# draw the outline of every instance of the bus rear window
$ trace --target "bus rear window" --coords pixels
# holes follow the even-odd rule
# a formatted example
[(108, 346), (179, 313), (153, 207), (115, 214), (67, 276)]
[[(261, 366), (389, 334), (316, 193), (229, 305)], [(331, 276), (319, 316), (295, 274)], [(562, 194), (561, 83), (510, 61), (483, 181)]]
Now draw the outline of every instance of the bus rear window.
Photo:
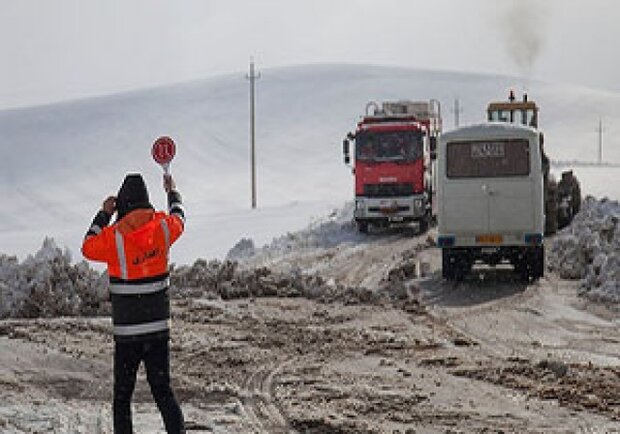
[(458, 142), (451, 142), (447, 144), (447, 178), (480, 178), (526, 176), (530, 174), (530, 156), (528, 140), (520, 139), (512, 139), (510, 140), (493, 140)]

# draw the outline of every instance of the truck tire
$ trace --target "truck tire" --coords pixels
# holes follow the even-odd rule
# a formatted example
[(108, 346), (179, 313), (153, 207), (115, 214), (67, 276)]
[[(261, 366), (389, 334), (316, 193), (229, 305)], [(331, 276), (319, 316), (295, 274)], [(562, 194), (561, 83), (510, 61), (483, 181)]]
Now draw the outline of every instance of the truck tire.
[(579, 182), (575, 176), (574, 181), (574, 187), (573, 192), (574, 190), (573, 201), (573, 207), (575, 214), (579, 213), (579, 212), (581, 208), (581, 190)]
[(558, 185), (558, 191), (562, 193), (563, 196), (567, 194), (570, 198), (570, 207), (571, 211), (567, 217), (568, 221), (566, 225), (570, 223), (575, 215), (579, 212), (581, 205), (581, 191), (579, 182), (572, 172), (573, 171), (567, 171), (562, 173), (560, 181)]
[(565, 207), (558, 209), (557, 224), (557, 229), (560, 230), (567, 226), (571, 223), (573, 217), (574, 217), (575, 213), (570, 202)]
[(556, 182), (550, 179), (547, 183), (545, 191), (545, 234), (548, 235), (555, 234), (558, 229), (558, 191)]
[(417, 235), (420, 235), (426, 233), (430, 227), (431, 219), (430, 215), (427, 213), (426, 215), (418, 220), (419, 225)]

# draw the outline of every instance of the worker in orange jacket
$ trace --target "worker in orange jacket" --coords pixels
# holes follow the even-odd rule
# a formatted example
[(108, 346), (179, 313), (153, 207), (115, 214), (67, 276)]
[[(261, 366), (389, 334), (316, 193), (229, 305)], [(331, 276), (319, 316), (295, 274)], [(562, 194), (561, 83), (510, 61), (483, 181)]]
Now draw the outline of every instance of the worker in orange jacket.
[[(170, 247), (183, 232), (185, 216), (180, 194), (176, 190), (173, 178), (169, 174), (164, 175), (164, 188), (167, 193), (169, 213), (155, 211), (150, 203), (146, 185), (140, 174), (128, 174), (125, 179), (116, 197), (108, 197), (94, 219), (85, 237), (82, 248), (83, 255), (90, 260), (107, 263), (115, 344), (114, 363), (114, 400), (113, 405), (114, 433), (119, 434), (133, 433), (130, 404), (140, 363), (144, 361), (148, 382), (168, 433), (185, 433), (182, 411), (170, 386), (169, 326), (170, 316), (168, 256)], [(107, 226), (116, 211), (117, 217), (115, 224)]]

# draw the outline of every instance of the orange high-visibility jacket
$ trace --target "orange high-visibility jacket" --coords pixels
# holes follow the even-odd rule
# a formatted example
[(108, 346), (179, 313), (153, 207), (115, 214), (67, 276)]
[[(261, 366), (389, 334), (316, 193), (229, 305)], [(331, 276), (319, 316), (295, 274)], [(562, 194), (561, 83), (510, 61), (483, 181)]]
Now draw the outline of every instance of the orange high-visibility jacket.
[(114, 225), (107, 226), (111, 216), (102, 211), (97, 214), (83, 242), (82, 251), (85, 257), (92, 260), (106, 263), (110, 281), (110, 292), (112, 304), (112, 315), (115, 339), (119, 341), (168, 336), (170, 312), (168, 289), (169, 288), (168, 255), (170, 247), (182, 234), (184, 227), (184, 213), (179, 194), (173, 191), (169, 196), (170, 214), (149, 209), (137, 209), (130, 212)]
[(179, 237), (183, 231), (183, 224), (181, 218), (176, 214), (169, 215), (163, 212), (158, 212), (148, 209), (139, 209), (131, 212), (116, 224), (103, 228), (99, 234), (86, 237), (83, 244), (82, 251), (85, 257), (91, 260), (107, 263), (109, 276), (125, 280), (133, 280), (157, 276), (168, 272), (168, 252), (170, 247)]

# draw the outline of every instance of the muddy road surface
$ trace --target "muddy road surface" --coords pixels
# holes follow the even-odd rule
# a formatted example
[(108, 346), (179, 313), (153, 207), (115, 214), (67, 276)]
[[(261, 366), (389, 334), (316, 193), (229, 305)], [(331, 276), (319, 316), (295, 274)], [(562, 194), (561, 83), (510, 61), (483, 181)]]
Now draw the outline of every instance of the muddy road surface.
[[(610, 307), (589, 303), (578, 297), (576, 284), (550, 275), (530, 285), (514, 279), (511, 269), (480, 269), (459, 285), (441, 280), (439, 252), (426, 237), (382, 234), (326, 248), (300, 249), (283, 254), (256, 255), (239, 266), (247, 271), (262, 267), (283, 274), (304, 272), (318, 275), (331, 287), (364, 288), (377, 296), (307, 297), (292, 290), (287, 296), (248, 296), (225, 300), (210, 292), (196, 291), (173, 300), (172, 369), (175, 389), (184, 409), (188, 432), (246, 433), (451, 433), (466, 432), (571, 433), (620, 432), (620, 316)], [(111, 432), (112, 346), (109, 318), (57, 318), (0, 321), (0, 432)], [(141, 370), (133, 405), (136, 433), (164, 432)]]

